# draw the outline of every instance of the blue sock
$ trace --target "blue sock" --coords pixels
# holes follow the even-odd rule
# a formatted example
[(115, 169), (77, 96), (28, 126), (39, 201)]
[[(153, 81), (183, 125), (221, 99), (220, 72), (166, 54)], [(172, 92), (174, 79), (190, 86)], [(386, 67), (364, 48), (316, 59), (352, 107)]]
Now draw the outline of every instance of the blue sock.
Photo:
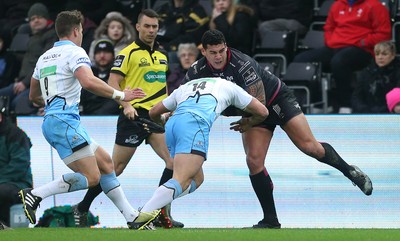
[(70, 187), (69, 188), (68, 192), (71, 192), (79, 190), (87, 189), (88, 187), (88, 182), (86, 177), (80, 173), (67, 173), (62, 176), (64, 182), (69, 184)]
[(102, 188), (103, 192), (107, 194), (109, 191), (119, 186), (120, 186), (120, 184), (118, 180), (114, 171), (113, 172), (109, 174), (105, 174), (101, 175), (100, 180), (100, 184)]
[(192, 179), (191, 185), (189, 190), (189, 194), (190, 193), (194, 192), (197, 188), (196, 182), (193, 180)]
[(174, 190), (174, 193), (173, 198), (175, 199), (182, 193), (182, 189), (181, 186), (178, 181), (172, 178), (170, 179), (165, 183), (162, 185), (166, 187)]

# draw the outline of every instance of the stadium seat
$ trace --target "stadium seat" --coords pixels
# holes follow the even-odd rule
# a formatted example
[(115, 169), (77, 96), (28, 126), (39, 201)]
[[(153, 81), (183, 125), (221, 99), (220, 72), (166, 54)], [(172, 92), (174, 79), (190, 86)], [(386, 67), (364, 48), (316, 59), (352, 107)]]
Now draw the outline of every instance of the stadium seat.
[(324, 39), (324, 31), (310, 30), (309, 30), (304, 37), (304, 38), (299, 41), (298, 50), (299, 51), (318, 48), (325, 46)]
[(321, 66), (320, 63), (305, 63), (293, 62), (288, 65), (286, 70), (286, 74), (282, 77), (283, 81), (287, 84), (289, 88), (293, 89), (294, 93), (297, 98), (300, 105), (305, 113), (314, 113), (314, 109), (318, 106), (322, 107), (322, 110), (325, 114), (327, 111), (328, 99), (327, 87), (322, 76)]
[(293, 31), (269, 31), (262, 39), (261, 44), (255, 48), (255, 53), (264, 53), (283, 54), (289, 63), (293, 58), (297, 47), (298, 38), (297, 40), (297, 32)]
[(312, 21), (325, 21), (327, 17), (331, 6), (334, 2), (336, 0), (324, 0), (321, 4), (319, 8), (316, 10), (314, 16), (314, 20)]
[(282, 77), (286, 72), (287, 62), (286, 57), (282, 54), (270, 54), (266, 53), (264, 54), (260, 53), (262, 54), (257, 54), (252, 57), (260, 64), (261, 68), (262, 67), (266, 70), (267, 70), (273, 74), (278, 77)]

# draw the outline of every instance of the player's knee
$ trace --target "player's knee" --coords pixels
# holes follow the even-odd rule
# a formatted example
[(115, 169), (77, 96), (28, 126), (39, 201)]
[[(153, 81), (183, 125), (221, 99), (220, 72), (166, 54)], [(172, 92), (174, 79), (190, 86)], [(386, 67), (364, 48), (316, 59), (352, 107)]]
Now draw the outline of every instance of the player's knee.
[(126, 166), (126, 164), (119, 162), (120, 163), (115, 163), (114, 165), (114, 169), (117, 176), (121, 175), (123, 172)]
[(258, 157), (254, 156), (250, 156), (248, 155), (246, 159), (247, 164), (248, 168), (250, 171), (250, 173), (258, 173), (264, 169), (264, 160)]
[(90, 187), (93, 187), (99, 184), (100, 180), (100, 172), (95, 172), (91, 173), (89, 175), (85, 175), (87, 179), (88, 183), (89, 188)]

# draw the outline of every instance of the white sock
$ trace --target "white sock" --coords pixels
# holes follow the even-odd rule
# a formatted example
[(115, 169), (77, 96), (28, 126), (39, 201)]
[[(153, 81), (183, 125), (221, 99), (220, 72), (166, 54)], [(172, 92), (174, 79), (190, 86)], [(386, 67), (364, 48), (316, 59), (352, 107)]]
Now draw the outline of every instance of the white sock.
[(144, 206), (141, 210), (142, 211), (147, 212), (159, 209), (172, 202), (173, 200), (174, 189), (166, 188), (165, 186), (161, 185), (156, 190), (151, 198)]
[(32, 192), (33, 195), (41, 197), (43, 199), (49, 196), (57, 194), (71, 192), (79, 190), (83, 190), (88, 188), (88, 182), (86, 177), (80, 173), (66, 173), (60, 178), (44, 185), (40, 187), (33, 189)]
[(32, 192), (33, 195), (41, 197), (43, 199), (49, 197), (49, 196), (63, 193), (67, 193), (70, 187), (70, 184), (66, 183), (63, 179), (64, 178), (60, 178), (58, 179), (57, 179), (44, 185), (33, 189)]
[(119, 186), (111, 190), (106, 194), (107, 196), (115, 205), (118, 208), (125, 218), (127, 222), (132, 222), (139, 214), (139, 212), (132, 207), (129, 203), (123, 191), (121, 186)]

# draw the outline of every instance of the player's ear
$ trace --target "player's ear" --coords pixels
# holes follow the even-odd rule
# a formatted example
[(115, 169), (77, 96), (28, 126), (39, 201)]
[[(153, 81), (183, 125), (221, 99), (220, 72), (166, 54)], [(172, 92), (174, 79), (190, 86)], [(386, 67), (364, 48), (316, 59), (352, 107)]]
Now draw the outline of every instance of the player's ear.
[(206, 50), (203, 46), (203, 48), (201, 48), (201, 53), (204, 57), (206, 54)]

